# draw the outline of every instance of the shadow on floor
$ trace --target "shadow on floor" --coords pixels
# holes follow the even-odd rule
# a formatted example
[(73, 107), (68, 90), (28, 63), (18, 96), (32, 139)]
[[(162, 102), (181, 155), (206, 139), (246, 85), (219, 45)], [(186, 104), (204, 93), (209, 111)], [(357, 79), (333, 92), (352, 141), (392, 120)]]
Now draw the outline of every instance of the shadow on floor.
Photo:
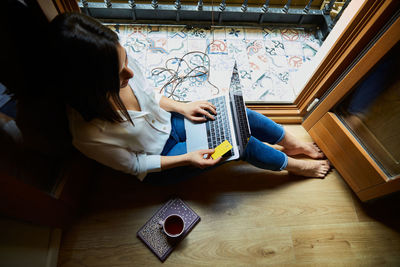
[(230, 162), (216, 168), (201, 173), (174, 184), (166, 185), (151, 185), (140, 181), (136, 178), (130, 175), (123, 174), (108, 168), (102, 168), (99, 173), (88, 196), (87, 206), (90, 210), (119, 209), (132, 208), (163, 203), (173, 196), (177, 196), (183, 199), (198, 202), (205, 205), (212, 204), (215, 198), (219, 197), (221, 193), (232, 192), (255, 192), (263, 190), (271, 190), (306, 178), (288, 175), (285, 171), (281, 172), (277, 172), (262, 170), (243, 162)]
[(355, 206), (358, 218), (361, 222), (366, 221), (371, 221), (371, 220), (379, 222), (389, 227), (398, 232), (400, 232), (400, 192), (397, 192), (377, 199), (365, 202), (361, 202), (354, 194), (354, 198)]
[[(278, 188), (302, 181), (307, 178), (290, 175), (286, 172), (277, 172), (262, 170), (243, 162), (238, 162), (230, 162), (218, 167), (177, 183), (168, 185), (152, 185), (141, 182), (135, 177), (104, 167), (100, 167), (91, 189), (88, 193), (86, 202), (82, 207), (82, 212), (87, 213), (111, 213), (126, 209), (133, 210), (140, 209), (150, 206), (160, 206), (172, 197), (176, 196), (186, 201), (192, 201), (208, 207), (212, 210), (218, 212), (234, 208), (240, 204), (233, 201), (227, 203), (218, 199), (226, 193), (252, 193), (274, 191)], [(362, 222), (375, 221), (380, 222), (400, 233), (400, 194), (395, 194), (369, 202), (363, 203), (353, 193), (354, 203), (358, 218)]]

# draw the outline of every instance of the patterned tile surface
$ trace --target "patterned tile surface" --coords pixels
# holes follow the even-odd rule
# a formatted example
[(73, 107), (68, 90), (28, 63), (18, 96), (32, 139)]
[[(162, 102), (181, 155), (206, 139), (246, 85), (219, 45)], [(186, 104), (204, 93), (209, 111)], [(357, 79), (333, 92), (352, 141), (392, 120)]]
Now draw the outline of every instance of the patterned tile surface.
[[(256, 27), (242, 27), (238, 26), (203, 28), (179, 26), (137, 25), (123, 25), (113, 24), (108, 26), (119, 34), (121, 43), (130, 55), (143, 65), (146, 77), (156, 91), (163, 91), (165, 95), (172, 97), (177, 100), (190, 101), (207, 98), (221, 94), (229, 90), (231, 74), (236, 61), (239, 79), (246, 101), (277, 102), (293, 102), (296, 96), (293, 86), (295, 82), (293, 76), (304, 64), (312, 59), (320, 47), (320, 42), (315, 37), (313, 32), (302, 28)], [(165, 71), (166, 67), (170, 71)]]

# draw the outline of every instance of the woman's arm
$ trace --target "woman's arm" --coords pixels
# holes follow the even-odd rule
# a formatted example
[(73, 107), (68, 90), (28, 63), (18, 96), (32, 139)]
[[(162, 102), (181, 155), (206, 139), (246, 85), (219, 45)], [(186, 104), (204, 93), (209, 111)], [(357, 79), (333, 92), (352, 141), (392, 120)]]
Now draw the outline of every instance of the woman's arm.
[[(175, 101), (164, 96), (162, 96), (160, 100), (160, 107), (167, 111), (180, 113), (190, 120), (197, 122), (203, 122), (207, 120), (206, 117), (214, 121), (214, 117), (211, 113), (216, 114), (216, 107), (210, 103), (206, 101), (200, 101), (185, 103)], [(203, 150), (199, 150), (176, 156), (161, 156), (161, 170), (164, 170), (176, 167), (191, 165), (203, 169), (212, 166), (218, 163), (222, 159), (220, 158), (215, 160), (210, 156), (214, 153), (214, 149), (205, 149)]]
[(176, 101), (172, 99), (168, 98), (162, 95), (159, 103), (160, 107), (167, 111), (172, 112), (176, 112), (182, 114), (184, 107), (185, 103)]
[(190, 165), (203, 169), (215, 165), (222, 159), (220, 158), (214, 160), (211, 156), (214, 152), (214, 149), (205, 149), (203, 150), (199, 150), (185, 154), (176, 156), (161, 156), (161, 170), (164, 170), (177, 167), (183, 166)]
[(150, 155), (137, 153), (118, 146), (95, 142), (75, 143), (75, 147), (88, 157), (104, 165), (120, 171), (134, 175), (140, 180), (142, 181), (149, 172), (155, 172), (181, 166), (191, 165), (200, 168), (205, 168), (217, 164), (221, 159), (221, 158), (214, 160), (210, 154), (214, 153), (214, 149), (201, 150), (177, 156), (168, 156)]
[(165, 110), (171, 112), (175, 112), (179, 113), (183, 115), (187, 118), (195, 122), (203, 122), (207, 120), (206, 116), (207, 117), (212, 120), (214, 120), (214, 116), (212, 114), (216, 115), (216, 107), (212, 104), (206, 101), (199, 101), (184, 103), (175, 101), (164, 96), (162, 96), (160, 100), (160, 106)]

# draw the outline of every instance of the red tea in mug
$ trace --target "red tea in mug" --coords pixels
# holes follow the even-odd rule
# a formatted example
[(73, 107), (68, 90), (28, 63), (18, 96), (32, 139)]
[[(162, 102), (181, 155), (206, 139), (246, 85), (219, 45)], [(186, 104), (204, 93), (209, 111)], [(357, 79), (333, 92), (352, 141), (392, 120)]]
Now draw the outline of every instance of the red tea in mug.
[(184, 223), (183, 219), (179, 216), (175, 215), (170, 215), (164, 222), (164, 229), (167, 234), (171, 236), (176, 236), (180, 235), (183, 231), (184, 227)]

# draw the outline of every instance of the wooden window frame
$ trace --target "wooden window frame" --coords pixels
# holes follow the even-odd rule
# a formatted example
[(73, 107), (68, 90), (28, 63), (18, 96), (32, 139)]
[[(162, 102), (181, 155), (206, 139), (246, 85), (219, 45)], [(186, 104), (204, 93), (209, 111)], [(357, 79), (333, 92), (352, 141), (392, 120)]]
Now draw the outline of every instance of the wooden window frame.
[(78, 5), (78, 1), (76, 0), (36, 0), (38, 4), (42, 10), (48, 21), (50, 21), (56, 16), (59, 14), (67, 12), (80, 12), (80, 9)]
[(360, 77), (362, 77), (376, 65), (379, 61), (394, 45), (400, 41), (400, 22), (398, 19), (381, 37), (379, 41), (374, 44), (346, 75), (329, 94), (329, 96), (319, 105), (315, 109), (310, 116), (306, 119), (302, 125), (308, 131), (347, 94), (359, 81)]
[(76, 0), (52, 0), (55, 5), (60, 13), (69, 12), (80, 12), (80, 9), (78, 5), (78, 1)]
[(338, 36), (337, 39), (327, 53), (325, 57), (314, 72), (299, 95), (298, 95), (293, 104), (283, 105), (270, 104), (266, 105), (248, 105), (248, 107), (261, 113), (280, 123), (302, 123), (304, 117), (307, 113), (308, 106), (317, 98), (319, 99), (331, 86), (354, 60), (395, 11), (399, 4), (396, 0), (386, 1), (382, 0), (376, 1), (368, 1), (364, 0), (359, 10), (354, 13), (350, 12), (343, 14), (342, 18), (345, 16), (352, 16), (351, 20), (341, 33), (335, 32), (335, 27), (329, 35)]

